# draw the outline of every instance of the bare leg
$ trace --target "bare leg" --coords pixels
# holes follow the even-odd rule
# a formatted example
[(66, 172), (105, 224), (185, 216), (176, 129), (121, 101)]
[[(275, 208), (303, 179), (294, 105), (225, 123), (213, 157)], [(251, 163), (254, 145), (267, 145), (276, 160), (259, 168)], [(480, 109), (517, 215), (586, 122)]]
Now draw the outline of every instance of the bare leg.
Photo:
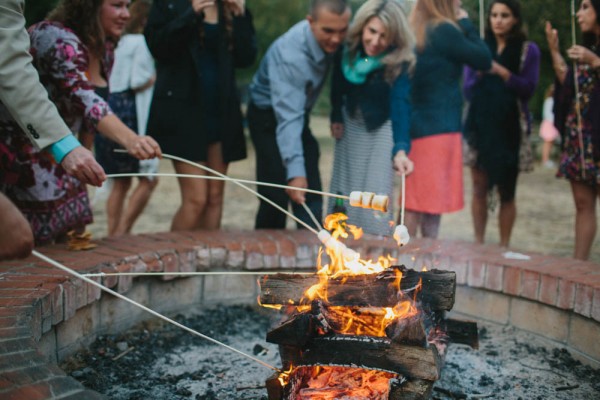
[(550, 160), (550, 155), (553, 144), (553, 142), (551, 141), (544, 141), (542, 149), (542, 157), (541, 161), (544, 166), (546, 162)]
[(499, 213), (500, 246), (505, 247), (509, 246), (510, 239), (512, 231), (516, 218), (516, 203), (514, 198), (510, 201), (505, 202), (501, 201)]
[(0, 229), (0, 260), (7, 260), (26, 257), (31, 254), (34, 244), (33, 234), (29, 223), (22, 213), (18, 209), (4, 194), (0, 192), (0, 221), (2, 221), (2, 229)]
[(126, 195), (131, 185), (131, 178), (115, 178), (113, 182), (112, 188), (106, 203), (107, 217), (108, 235), (113, 236), (116, 234), (119, 223), (122, 217)]
[(421, 228), (422, 236), (426, 238), (430, 238), (435, 239), (438, 237), (440, 224), (441, 220), (441, 214), (433, 214), (423, 213), (421, 220)]
[(417, 229), (421, 223), (422, 213), (412, 211), (408, 210), (405, 210), (405, 225), (407, 228), (409, 235), (414, 238), (417, 234)]
[[(172, 222), (171, 231), (186, 230), (191, 230), (198, 229), (201, 216), (204, 212), (207, 202), (208, 188), (207, 181), (203, 179), (189, 178), (178, 178), (180, 188), (182, 204), (176, 213)], [(176, 173), (181, 174), (207, 175), (204, 172), (193, 166), (177, 161), (173, 161)]]
[(473, 221), (475, 240), (478, 243), (484, 243), (485, 239), (485, 234), (488, 214), (487, 203), (487, 187), (488, 185), (486, 173), (474, 167), (470, 169), (471, 171), (473, 185), (472, 194), (471, 210)]
[(158, 183), (158, 177), (151, 180), (146, 178), (140, 178), (138, 185), (135, 188), (128, 201), (125, 211), (122, 215), (115, 233), (116, 236), (130, 232), (135, 222), (146, 206), (149, 200), (151, 195)]
[[(225, 181), (220, 181), (212, 180), (208, 182), (208, 191), (207, 204), (203, 214), (200, 220), (200, 227), (204, 229), (213, 230), (219, 229), (221, 225), (224, 197), (224, 193)], [(223, 161), (221, 143), (215, 143), (208, 146), (207, 165), (211, 168), (223, 174), (227, 173), (228, 164)]]
[(598, 187), (590, 186), (579, 182), (571, 181), (571, 186), (576, 208), (575, 235), (575, 241), (574, 258), (584, 260), (589, 259), (592, 244), (595, 237), (597, 228), (596, 215), (596, 202), (600, 194)]

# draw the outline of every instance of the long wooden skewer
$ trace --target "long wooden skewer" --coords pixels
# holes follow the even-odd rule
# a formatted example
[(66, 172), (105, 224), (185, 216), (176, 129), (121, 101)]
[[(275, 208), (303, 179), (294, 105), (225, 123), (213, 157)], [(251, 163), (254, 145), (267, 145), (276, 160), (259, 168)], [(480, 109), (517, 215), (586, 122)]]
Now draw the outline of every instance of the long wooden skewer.
[[(306, 188), (300, 188), (291, 186), (259, 181), (234, 178), (217, 172), (207, 167), (203, 166), (203, 169), (217, 175), (215, 176), (202, 176), (206, 179), (230, 181), (236, 181), (242, 183), (253, 184), (259, 186), (273, 187), (276, 188), (297, 190), (309, 193), (317, 194), (329, 197), (338, 198), (349, 200), (349, 196), (346, 196), (338, 194)], [(163, 154), (163, 158), (185, 162), (191, 165), (197, 166), (201, 165), (178, 157), (167, 154)], [(119, 174), (114, 174), (107, 177), (120, 177), (137, 176), (139, 175)], [(127, 151), (123, 149), (115, 149), (114, 151), (118, 153), (127, 153)]]
[[(586, 177), (584, 147), (582, 129), (581, 100), (579, 82), (579, 75), (577, 65), (577, 60), (573, 60), (574, 85), (575, 91), (575, 105), (577, 120), (577, 127), (580, 152), (580, 158), (582, 170), (582, 177), (585, 181)], [(575, 0), (571, 0), (571, 30), (573, 47), (577, 44), (576, 35), (575, 18), (576, 20)]]
[(484, 0), (479, 0), (479, 19), (480, 37), (483, 39), (485, 35), (485, 20), (484, 22), (485, 16), (485, 7)]
[[(291, 213), (271, 200), (262, 195), (256, 191), (237, 181), (219, 172), (201, 164), (193, 162), (189, 160), (176, 156), (163, 153), (162, 157), (174, 160), (179, 161), (198, 168), (211, 173), (224, 179), (232, 182), (245, 190), (250, 192), (255, 195), (262, 200), (266, 202), (279, 210), (312, 232), (316, 235), (318, 235), (317, 231), (305, 222), (301, 220)], [(115, 152), (123, 152), (123, 150), (116, 149)]]
[(401, 181), (401, 197), (402, 195), (401, 204), (401, 208), (400, 212), (401, 218), (400, 225), (404, 225), (405, 209), (405, 188), (406, 174), (402, 172)]
[[(285, 185), (249, 180), (235, 178), (227, 176), (227, 177), (204, 175), (183, 174), (165, 173), (120, 173), (116, 174), (110, 174), (106, 176), (109, 178), (132, 177), (147, 177), (151, 176), (160, 177), (182, 177), (202, 179), (226, 181), (235, 181), (246, 184), (253, 184), (258, 186), (262, 186), (286, 189), (291, 189), (325, 196), (335, 198), (339, 198), (349, 200), (349, 196), (342, 195), (305, 188), (297, 188)], [(166, 159), (169, 158), (164, 155)]]
[(315, 275), (317, 272), (291, 272), (285, 273), (270, 271), (258, 271), (254, 272), (248, 271), (211, 271), (207, 272), (130, 272), (108, 273), (95, 273), (81, 274), (85, 277), (102, 277), (125, 276), (243, 276), (250, 275), (248, 276), (280, 275)]
[(102, 290), (139, 308), (194, 335), (202, 338), (249, 359), (265, 367), (278, 372), (282, 372), (281, 370), (264, 362), (261, 360), (245, 353), (217, 340), (203, 334), (165, 316), (121, 294), (110, 289), (87, 277), (40, 253), (33, 249), (32, 255), (70, 274)]

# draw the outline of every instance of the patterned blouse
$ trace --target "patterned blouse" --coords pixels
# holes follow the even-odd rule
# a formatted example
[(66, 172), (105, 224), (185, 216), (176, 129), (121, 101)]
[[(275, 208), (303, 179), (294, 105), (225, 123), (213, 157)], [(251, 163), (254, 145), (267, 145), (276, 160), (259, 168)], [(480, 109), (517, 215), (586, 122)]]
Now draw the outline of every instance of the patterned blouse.
[[(87, 75), (89, 60), (89, 50), (73, 31), (58, 22), (50, 21), (43, 21), (28, 28), (31, 39), (31, 52), (33, 59), (33, 64), (39, 72), (41, 81), (48, 91), (50, 98), (56, 105), (62, 117), (74, 133), (81, 132), (83, 123), (86, 131), (95, 132), (98, 122), (104, 117), (112, 112), (107, 102), (95, 93), (94, 88)], [(101, 72), (108, 82), (114, 59), (114, 43), (106, 41), (104, 54), (101, 63)]]

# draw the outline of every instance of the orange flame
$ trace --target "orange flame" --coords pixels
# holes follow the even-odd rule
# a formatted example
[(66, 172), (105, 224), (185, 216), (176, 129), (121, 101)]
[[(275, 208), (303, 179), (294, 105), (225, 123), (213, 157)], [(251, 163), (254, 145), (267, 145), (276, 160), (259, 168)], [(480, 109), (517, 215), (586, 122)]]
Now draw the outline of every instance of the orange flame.
[(286, 387), (289, 382), (291, 374), (294, 368), (293, 365), (290, 365), (290, 368), (286, 371), (281, 372), (278, 378), (278, 380), (280, 383), (282, 387)]

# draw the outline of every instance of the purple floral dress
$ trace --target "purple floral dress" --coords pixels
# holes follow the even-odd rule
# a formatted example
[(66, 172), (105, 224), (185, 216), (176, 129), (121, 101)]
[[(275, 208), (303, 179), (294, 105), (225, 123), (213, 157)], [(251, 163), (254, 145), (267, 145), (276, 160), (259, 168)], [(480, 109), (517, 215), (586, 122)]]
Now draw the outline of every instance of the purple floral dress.
[[(578, 131), (577, 114), (575, 110), (575, 101), (571, 102), (570, 108), (566, 118), (566, 126), (564, 138), (564, 143), (557, 177), (563, 177), (573, 181), (577, 181), (589, 184), (593, 186), (600, 184), (600, 162), (593, 157), (594, 153), (592, 135), (591, 114), (600, 112), (600, 110), (593, 110), (591, 106), (591, 95), (600, 78), (600, 73), (586, 65), (578, 65), (578, 80), (580, 92), (580, 103), (582, 119), (582, 132), (583, 146), (581, 144)], [(585, 173), (585, 178), (582, 172), (581, 149), (583, 147), (583, 154)]]
[[(37, 151), (0, 103), (0, 189), (15, 203), (28, 219), (31, 225), (37, 245), (48, 243), (71, 230), (82, 227), (92, 222), (92, 213), (85, 185), (72, 176), (67, 175), (63, 168), (57, 164), (48, 152)], [(98, 121), (112, 112), (106, 102), (94, 92), (94, 88), (86, 75), (89, 63), (88, 50), (73, 31), (56, 22), (45, 21), (30, 27), (32, 61), (40, 75), (40, 79), (63, 118), (75, 134), (82, 132), (95, 132)], [(102, 71), (108, 81), (113, 60), (114, 45), (107, 42), (102, 64)]]

